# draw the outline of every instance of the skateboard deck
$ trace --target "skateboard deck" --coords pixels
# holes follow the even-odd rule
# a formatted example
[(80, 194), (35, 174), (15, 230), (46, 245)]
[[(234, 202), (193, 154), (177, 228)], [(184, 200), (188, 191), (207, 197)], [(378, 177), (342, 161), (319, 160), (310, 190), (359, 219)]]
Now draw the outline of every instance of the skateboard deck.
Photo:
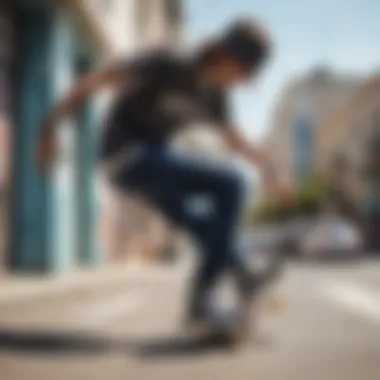
[(209, 330), (197, 335), (192, 337), (192, 341), (197, 344), (201, 346), (213, 346), (229, 348), (236, 348), (241, 346), (248, 342), (250, 337), (249, 332), (237, 331), (231, 329), (225, 328), (219, 328), (215, 329), (211, 327)]
[(272, 314), (282, 314), (287, 307), (286, 300), (280, 297), (272, 295), (270, 297), (260, 301), (259, 300), (248, 310), (243, 314), (237, 316), (225, 318), (222, 322), (209, 322), (207, 325), (189, 332), (188, 337), (189, 335), (191, 341), (201, 346), (217, 346), (235, 348), (246, 345), (252, 339), (259, 313), (266, 312)]
[(188, 335), (191, 341), (199, 345), (210, 346), (236, 347), (245, 343), (250, 339), (251, 327), (249, 322), (242, 322), (246, 319), (234, 317), (230, 317), (222, 321), (209, 322), (208, 324), (189, 331)]

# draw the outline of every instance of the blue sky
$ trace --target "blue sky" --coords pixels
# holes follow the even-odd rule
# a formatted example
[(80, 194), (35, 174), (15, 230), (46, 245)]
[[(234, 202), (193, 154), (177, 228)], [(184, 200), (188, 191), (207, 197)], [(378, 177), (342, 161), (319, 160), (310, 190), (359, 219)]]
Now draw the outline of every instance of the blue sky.
[(187, 37), (194, 44), (203, 38), (214, 34), (236, 17), (253, 16), (265, 22), (275, 42), (275, 56), (260, 80), (236, 91), (233, 97), (233, 110), (235, 118), (250, 137), (261, 138), (270, 122), (271, 111), (284, 85), (291, 78), (299, 75), (321, 64), (331, 66), (335, 71), (350, 74), (367, 76), (380, 71), (380, 0), (320, 0), (316, 1), (288, 0), (184, 0), (186, 5), (187, 19)]

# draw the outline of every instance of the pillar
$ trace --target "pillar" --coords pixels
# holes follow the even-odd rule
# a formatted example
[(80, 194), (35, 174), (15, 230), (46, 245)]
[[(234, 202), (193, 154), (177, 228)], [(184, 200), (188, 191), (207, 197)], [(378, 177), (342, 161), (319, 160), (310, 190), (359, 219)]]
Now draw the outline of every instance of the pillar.
[(71, 86), (73, 75), (73, 52), (74, 38), (69, 20), (62, 12), (41, 8), (33, 8), (20, 13), (20, 59), (19, 86), (17, 99), (16, 120), (14, 134), (13, 198), (12, 253), (11, 263), (14, 269), (31, 271), (63, 271), (72, 267), (74, 263), (73, 249), (75, 237), (73, 190), (73, 155), (71, 151), (73, 144), (73, 132), (68, 123), (60, 129), (58, 138), (61, 146), (61, 154), (58, 158), (52, 179), (40, 174), (36, 165), (35, 154), (37, 138), (41, 122), (54, 102)]
[[(76, 150), (76, 206), (77, 228), (77, 255), (78, 263), (83, 266), (92, 267), (98, 265), (100, 261), (100, 251), (96, 233), (97, 227), (98, 205), (97, 205), (96, 160), (99, 132), (99, 122), (100, 116), (97, 110), (95, 99), (91, 99), (80, 111), (77, 116), (78, 127), (77, 131)], [(77, 71), (79, 75), (83, 75), (92, 69), (93, 63), (92, 58), (88, 56), (80, 59), (77, 63)]]

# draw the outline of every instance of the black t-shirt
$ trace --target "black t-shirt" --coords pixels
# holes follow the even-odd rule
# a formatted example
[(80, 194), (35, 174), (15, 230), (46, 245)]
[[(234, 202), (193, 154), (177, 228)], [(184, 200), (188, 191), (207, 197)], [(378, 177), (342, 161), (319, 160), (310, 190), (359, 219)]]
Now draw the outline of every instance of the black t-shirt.
[(103, 135), (101, 152), (104, 159), (116, 154), (131, 143), (154, 144), (165, 144), (175, 132), (191, 123), (199, 121), (209, 121), (212, 125), (221, 126), (228, 124), (228, 117), (226, 95), (222, 90), (204, 86), (199, 79), (197, 65), (192, 61), (165, 51), (157, 51), (147, 56), (142, 57), (126, 64), (126, 83), (125, 90), (116, 100), (107, 119)]

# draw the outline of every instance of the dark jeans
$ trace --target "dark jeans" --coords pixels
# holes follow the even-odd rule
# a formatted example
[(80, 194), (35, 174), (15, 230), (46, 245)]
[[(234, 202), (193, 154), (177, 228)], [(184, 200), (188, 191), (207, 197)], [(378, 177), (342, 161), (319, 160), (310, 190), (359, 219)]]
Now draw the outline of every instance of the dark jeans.
[(124, 167), (113, 177), (112, 182), (120, 189), (128, 189), (149, 200), (171, 220), (191, 233), (200, 245), (202, 253), (199, 269), (196, 276), (195, 283), (197, 288), (196, 293), (207, 294), (227, 268), (239, 265), (239, 257), (235, 248), (236, 229), (242, 210), (244, 183), (240, 174), (235, 170), (210, 164), (172, 152), (162, 147), (149, 147), (144, 152), (135, 162)]

